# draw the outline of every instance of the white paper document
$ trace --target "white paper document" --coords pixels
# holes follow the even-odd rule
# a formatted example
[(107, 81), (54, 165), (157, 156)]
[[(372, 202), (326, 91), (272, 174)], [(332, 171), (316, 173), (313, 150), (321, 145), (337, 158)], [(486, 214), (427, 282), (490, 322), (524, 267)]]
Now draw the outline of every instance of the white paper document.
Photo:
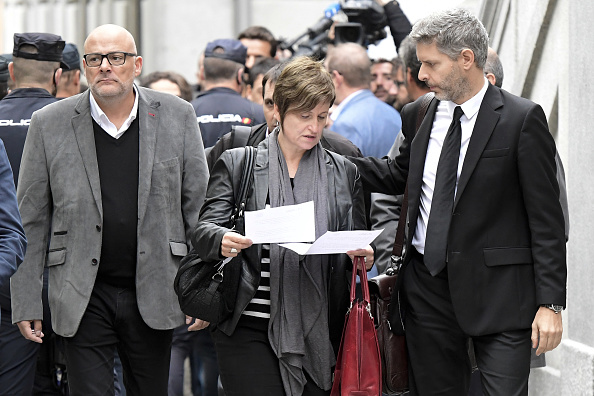
[(256, 211), (245, 211), (245, 236), (250, 239), (254, 244), (269, 243), (302, 242), (313, 242), (315, 239), (315, 219), (314, 202), (310, 201), (305, 203), (265, 209)]
[(348, 251), (364, 248), (372, 242), (384, 229), (369, 231), (363, 230), (327, 232), (319, 238), (313, 244), (305, 243), (285, 243), (279, 245), (281, 246), (290, 249), (301, 255), (326, 254), (346, 253)]

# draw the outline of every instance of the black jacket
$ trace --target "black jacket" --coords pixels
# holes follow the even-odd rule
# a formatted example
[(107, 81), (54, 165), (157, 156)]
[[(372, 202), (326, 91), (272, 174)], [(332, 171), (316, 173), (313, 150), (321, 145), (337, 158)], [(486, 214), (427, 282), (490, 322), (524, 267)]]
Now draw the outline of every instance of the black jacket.
[[(532, 102), (490, 85), (480, 107), (459, 178), (450, 228), (448, 234), (448, 278), (454, 311), (461, 328), (467, 334), (475, 336), (530, 328), (539, 304), (565, 305), (567, 268), (563, 215), (559, 201), (559, 187), (556, 178), (555, 143), (548, 129), (545, 115), (541, 107)], [(404, 142), (396, 159), (350, 158), (359, 168), (365, 188), (387, 194), (402, 193), (408, 178), (408, 197), (407, 250), (405, 265), (410, 261), (410, 244), (415, 231), (418, 218), (426, 151), (438, 102), (435, 98), (428, 108), (426, 117), (415, 136), (414, 128), (420, 100), (405, 106), (402, 111)]]
[[(192, 236), (192, 245), (200, 257), (207, 262), (221, 260), (220, 249), (223, 235), (230, 230), (222, 225), (227, 223), (234, 207), (234, 190), (238, 190), (241, 179), (244, 149), (233, 149), (224, 152), (216, 163), (211, 174), (207, 193), (198, 224)], [(365, 217), (362, 187), (356, 167), (343, 157), (326, 150), (326, 166), (328, 178), (328, 231), (365, 229)], [(352, 269), (352, 263), (347, 255), (330, 255), (331, 270), (328, 301), (330, 302), (329, 313), (330, 334), (333, 347), (337, 351), (349, 302), (349, 285), (347, 270)], [(261, 260), (261, 245), (254, 245), (242, 252), (244, 260), (235, 310), (230, 318), (218, 324), (218, 329), (229, 335), (233, 333), (242, 312), (255, 294), (260, 280)], [(264, 140), (258, 147), (253, 184), (248, 196), (246, 210), (250, 211), (264, 209), (268, 192), (268, 167), (269, 161), (268, 140)]]
[(386, 16), (389, 28), (395, 44), (397, 51), (404, 38), (412, 31), (412, 26), (410, 22), (396, 1), (391, 1), (384, 6), (384, 12)]

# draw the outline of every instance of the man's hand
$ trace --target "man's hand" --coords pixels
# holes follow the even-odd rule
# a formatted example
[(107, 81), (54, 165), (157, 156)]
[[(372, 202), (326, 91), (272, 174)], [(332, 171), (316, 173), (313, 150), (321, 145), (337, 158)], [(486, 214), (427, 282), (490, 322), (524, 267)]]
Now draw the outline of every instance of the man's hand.
[(393, 0), (376, 0), (376, 1), (379, 5), (384, 6), (388, 4), (388, 3), (392, 1)]
[[(194, 323), (188, 327), (188, 331), (198, 331), (203, 329), (207, 327), (210, 323), (206, 321), (198, 319), (196, 319)], [(186, 315), (186, 324), (190, 324), (194, 318), (191, 317)]]
[(537, 356), (541, 354), (552, 350), (560, 344), (562, 337), (563, 326), (562, 325), (562, 313), (557, 314), (549, 308), (544, 307), (540, 307), (536, 314), (535, 318), (532, 324), (532, 333), (531, 337), (532, 343), (532, 347), (535, 348), (538, 346), (536, 353)]
[(365, 261), (366, 270), (368, 271), (373, 267), (374, 261), (374, 252), (371, 246), (369, 244), (366, 248), (348, 251), (346, 253), (353, 261), (355, 256), (363, 256)]
[(42, 331), (42, 320), (33, 320), (31, 321), (22, 321), (17, 323), (17, 324), (22, 335), (27, 339), (39, 343), (43, 343), (42, 339), (44, 335)]

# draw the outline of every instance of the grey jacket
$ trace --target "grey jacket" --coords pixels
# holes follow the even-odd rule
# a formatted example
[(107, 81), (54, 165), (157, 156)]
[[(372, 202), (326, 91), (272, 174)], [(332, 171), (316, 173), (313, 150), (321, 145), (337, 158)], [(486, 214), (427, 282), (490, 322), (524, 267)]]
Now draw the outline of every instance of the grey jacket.
[[(23, 263), (11, 280), (13, 322), (42, 319), (42, 274), (45, 263), (49, 268), (49, 300), (54, 331), (61, 336), (69, 337), (75, 334), (85, 311), (94, 285), (100, 259), (102, 236), (102, 207), (100, 183), (88, 90), (82, 94), (57, 102), (34, 113), (25, 143), (17, 194), (25, 231), (30, 241)], [(202, 141), (192, 105), (176, 97), (139, 87), (139, 165), (136, 286), (138, 307), (145, 322), (153, 329), (171, 329), (185, 322), (173, 287), (173, 281), (181, 258), (187, 253), (191, 231), (196, 224), (207, 186), (208, 174)]]
[[(371, 225), (371, 229), (375, 230), (380, 229), (385, 229), (374, 241), (376, 247), (375, 254), (375, 264), (379, 274), (383, 274), (391, 265), (391, 257), (401, 210), (403, 195), (387, 195), (379, 193), (371, 193), (370, 219)], [(393, 159), (397, 156), (400, 146), (404, 140), (404, 136), (400, 131), (387, 156)]]
[[(206, 261), (215, 261), (221, 258), (220, 248), (223, 235), (230, 230), (222, 225), (227, 223), (234, 207), (234, 190), (238, 191), (241, 178), (244, 148), (225, 151), (213, 167), (206, 199), (197, 227), (192, 237), (192, 242), (199, 256)], [(342, 156), (325, 150), (328, 181), (328, 231), (365, 229), (365, 212), (362, 187), (356, 167)], [(353, 267), (348, 255), (330, 255), (332, 276), (331, 275), (329, 317), (331, 337), (334, 345), (339, 343), (345, 314), (349, 304), (347, 270)], [(260, 261), (261, 245), (254, 245), (244, 251), (244, 261), (235, 310), (229, 319), (219, 324), (218, 328), (226, 334), (233, 332), (242, 312), (256, 292), (259, 283), (261, 265)], [(253, 185), (248, 195), (246, 210), (250, 211), (264, 209), (268, 192), (268, 169), (269, 161), (268, 138), (258, 146)]]

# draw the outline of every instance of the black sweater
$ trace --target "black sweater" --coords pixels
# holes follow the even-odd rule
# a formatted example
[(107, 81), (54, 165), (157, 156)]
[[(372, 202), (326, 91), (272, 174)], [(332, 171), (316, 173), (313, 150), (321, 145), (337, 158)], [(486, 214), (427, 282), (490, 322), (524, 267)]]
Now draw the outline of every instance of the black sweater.
[[(137, 240), (138, 206), (139, 144), (139, 125), (137, 117), (125, 133), (118, 140), (108, 134), (93, 120), (97, 158), (101, 188), (103, 215), (101, 257), (97, 280), (119, 287), (135, 287)], [(100, 232), (102, 227), (97, 227)]]

